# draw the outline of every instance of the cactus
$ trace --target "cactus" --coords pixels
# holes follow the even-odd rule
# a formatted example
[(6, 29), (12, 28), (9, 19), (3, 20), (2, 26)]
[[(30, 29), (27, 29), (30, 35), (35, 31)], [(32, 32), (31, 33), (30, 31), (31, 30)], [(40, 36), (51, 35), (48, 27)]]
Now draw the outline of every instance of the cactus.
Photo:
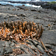
[[(4, 22), (2, 27), (0, 31), (0, 36), (3, 36), (4, 39), (11, 39), (10, 35), (14, 35), (14, 34), (17, 34), (18, 35), (18, 37), (15, 36), (12, 38), (15, 39), (18, 42), (20, 39), (21, 41), (25, 41), (25, 39), (27, 39), (28, 37), (32, 39), (36, 38), (36, 39), (39, 39), (41, 36), (43, 31), (43, 29), (42, 26), (39, 26), (39, 24), (37, 26), (36, 23), (33, 22), (27, 22), (26, 20), (25, 22), (21, 22), (21, 21), (15, 21), (15, 22), (12, 21), (8, 23), (8, 22)], [(10, 32), (10, 35), (9, 35)], [(6, 27), (4, 28), (4, 27)], [(29, 36), (30, 36), (30, 37)]]

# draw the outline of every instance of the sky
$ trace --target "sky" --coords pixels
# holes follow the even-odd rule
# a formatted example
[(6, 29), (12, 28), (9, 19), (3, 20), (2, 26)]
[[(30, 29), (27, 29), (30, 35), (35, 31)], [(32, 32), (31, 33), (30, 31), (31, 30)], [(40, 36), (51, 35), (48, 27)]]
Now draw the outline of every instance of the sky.
[[(56, 0), (41, 0), (44, 1), (56, 1)], [(29, 0), (19, 0), (20, 1), (31, 1)], [(15, 0), (15, 1), (19, 1), (17, 0)]]

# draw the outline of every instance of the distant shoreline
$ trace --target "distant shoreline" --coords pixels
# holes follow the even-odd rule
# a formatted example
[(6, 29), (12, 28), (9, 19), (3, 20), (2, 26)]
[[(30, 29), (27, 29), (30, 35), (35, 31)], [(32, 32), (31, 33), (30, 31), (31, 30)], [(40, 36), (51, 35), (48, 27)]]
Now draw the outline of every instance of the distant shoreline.
[[(19, 1), (21, 2), (15, 1), (9, 1), (7, 2), (0, 2), (0, 5), (3, 5), (8, 6), (6, 5), (15, 6), (20, 6), (28, 4), (34, 5), (37, 6), (41, 6), (43, 8), (48, 9), (52, 9), (56, 10), (56, 2), (23, 2)], [(29, 6), (30, 6), (31, 5), (29, 5)]]

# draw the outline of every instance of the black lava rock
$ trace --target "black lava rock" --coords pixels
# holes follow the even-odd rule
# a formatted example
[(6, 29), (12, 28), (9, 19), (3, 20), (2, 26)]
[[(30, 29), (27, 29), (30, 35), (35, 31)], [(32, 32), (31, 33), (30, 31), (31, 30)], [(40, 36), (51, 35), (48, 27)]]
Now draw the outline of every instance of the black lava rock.
[(10, 47), (5, 47), (5, 50), (4, 54), (9, 54), (13, 52), (12, 48)]
[(3, 55), (4, 53), (4, 48), (0, 48), (0, 55)]

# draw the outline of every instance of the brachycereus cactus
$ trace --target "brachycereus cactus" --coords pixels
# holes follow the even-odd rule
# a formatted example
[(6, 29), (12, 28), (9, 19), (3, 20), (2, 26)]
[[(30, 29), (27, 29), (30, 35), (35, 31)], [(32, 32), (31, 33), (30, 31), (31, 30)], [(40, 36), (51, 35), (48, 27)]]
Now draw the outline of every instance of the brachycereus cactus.
[[(5, 22), (1, 24), (0, 23), (1, 28), (0, 29), (0, 39), (4, 40), (8, 40), (13, 39), (17, 41), (17, 42), (21, 41), (25, 41), (27, 39), (39, 39), (41, 37), (43, 30), (42, 26), (39, 26), (39, 24), (37, 25), (36, 23), (32, 22), (26, 22), (28, 21), (23, 22), (19, 21), (14, 21), (16, 22), (10, 21), (12, 22), (7, 23), (9, 22)], [(2, 26), (1, 27), (1, 25), (2, 25)]]

